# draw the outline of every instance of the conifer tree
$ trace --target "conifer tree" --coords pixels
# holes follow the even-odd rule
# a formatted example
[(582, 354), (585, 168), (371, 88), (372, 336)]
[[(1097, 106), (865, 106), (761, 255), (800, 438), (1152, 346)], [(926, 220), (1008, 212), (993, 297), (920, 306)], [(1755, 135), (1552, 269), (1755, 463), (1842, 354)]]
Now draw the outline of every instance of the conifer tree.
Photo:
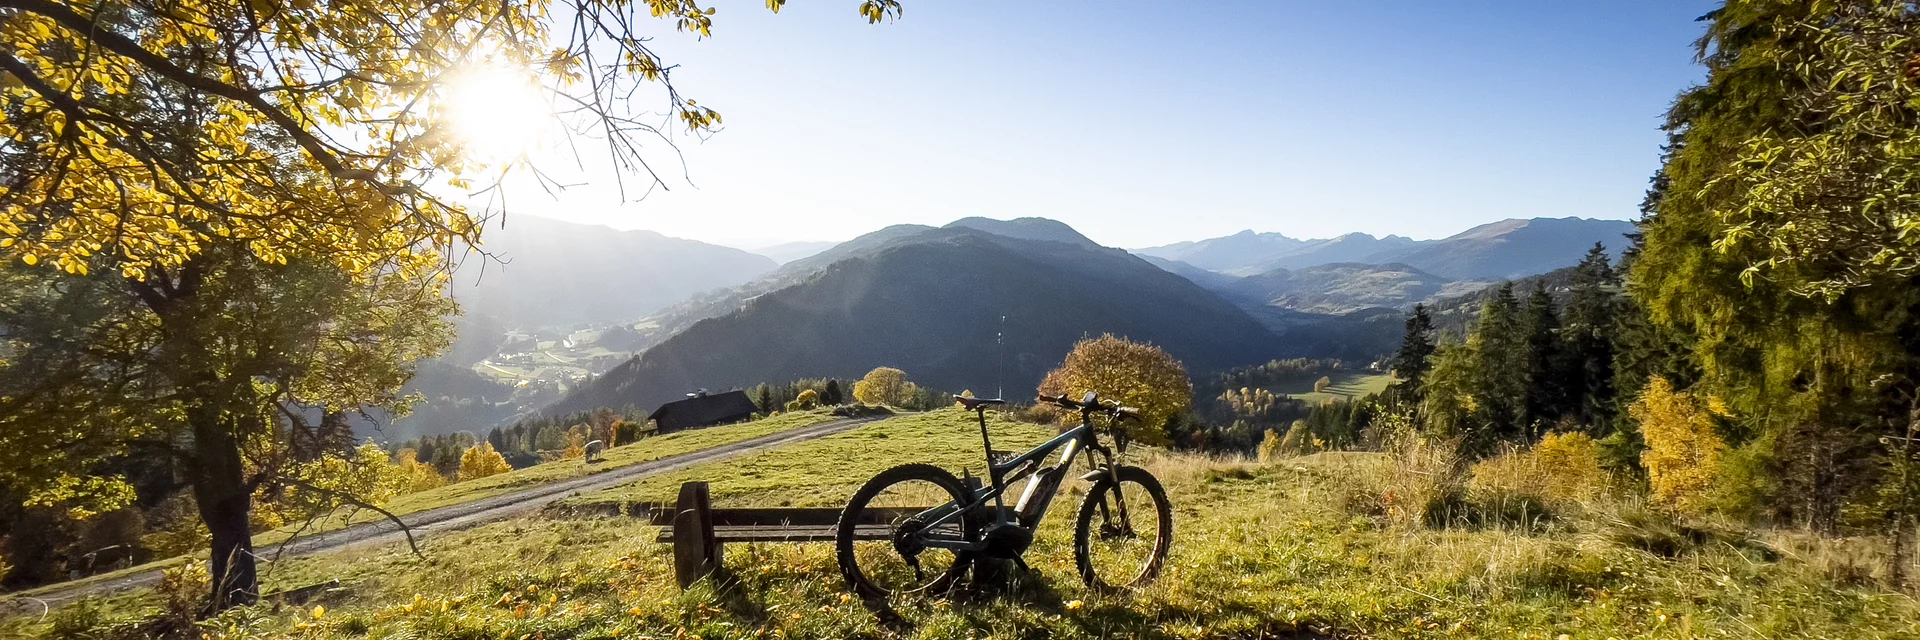
[(1430, 359), (1436, 348), (1434, 340), (1434, 327), (1431, 315), (1423, 304), (1416, 304), (1406, 322), (1402, 343), (1392, 362), (1395, 375), (1401, 380), (1400, 385), (1404, 387), (1412, 400), (1417, 401), (1421, 396), (1424, 377), (1432, 366)]
[(1522, 426), (1529, 429), (1529, 439), (1544, 431), (1542, 424), (1550, 424), (1562, 415), (1569, 393), (1568, 380), (1566, 376), (1567, 363), (1559, 341), (1560, 320), (1543, 281), (1537, 281), (1534, 289), (1528, 298), (1522, 325), (1526, 363), (1527, 389), (1525, 404), (1526, 412)]
[(1498, 288), (1493, 296), (1484, 304), (1468, 347), (1472, 352), (1482, 400), (1478, 408), (1479, 419), (1485, 426), (1482, 440), (1473, 444), (1477, 447), (1490, 447), (1494, 442), (1516, 440), (1525, 433), (1527, 414), (1526, 398), (1529, 385), (1529, 362), (1524, 323), (1511, 283), (1505, 283)]
[(1571, 416), (1590, 429), (1604, 429), (1611, 421), (1615, 391), (1614, 386), (1615, 332), (1621, 307), (1615, 292), (1618, 282), (1603, 244), (1597, 243), (1574, 269), (1570, 284), (1570, 295), (1563, 315), (1562, 342), (1567, 365), (1563, 373), (1570, 393), (1565, 407)]

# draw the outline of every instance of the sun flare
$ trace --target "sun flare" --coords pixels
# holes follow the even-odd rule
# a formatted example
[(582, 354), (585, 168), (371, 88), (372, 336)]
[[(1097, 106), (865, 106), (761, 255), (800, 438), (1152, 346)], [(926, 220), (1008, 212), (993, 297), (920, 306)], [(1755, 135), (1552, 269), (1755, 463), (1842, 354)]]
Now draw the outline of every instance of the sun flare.
[(544, 130), (552, 120), (552, 109), (536, 79), (523, 70), (501, 66), (484, 66), (461, 72), (450, 81), (444, 116), (470, 156), (486, 162), (511, 162), (530, 152), (538, 143)]

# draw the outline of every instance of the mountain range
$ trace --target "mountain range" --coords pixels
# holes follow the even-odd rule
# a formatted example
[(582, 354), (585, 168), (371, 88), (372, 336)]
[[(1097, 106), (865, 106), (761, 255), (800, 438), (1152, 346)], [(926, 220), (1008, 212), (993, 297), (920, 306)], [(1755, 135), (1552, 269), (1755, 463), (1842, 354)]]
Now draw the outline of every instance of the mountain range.
[(1004, 221), (970, 218), (940, 228), (893, 226), (788, 265), (696, 310), (687, 304), (676, 307), (682, 317), (705, 316), (545, 409), (550, 414), (607, 405), (650, 404), (675, 398), (694, 388), (725, 388), (806, 377), (856, 377), (876, 366), (901, 367), (916, 381), (944, 389), (1028, 393), (1080, 338), (1110, 333), (1160, 345), (1197, 373), (1278, 357), (1282, 352), (1277, 336), (1242, 309), (1218, 295), (1127, 252), (1097, 245), (1061, 222), (1035, 218)]
[(1161, 345), (1197, 374), (1278, 357), (1311, 356), (1366, 360), (1395, 347), (1406, 308), (1419, 301), (1459, 300), (1496, 281), (1541, 273), (1576, 262), (1595, 241), (1623, 247), (1631, 223), (1568, 218), (1501, 221), (1431, 242), (1354, 234), (1323, 240), (1298, 240), (1274, 233), (1251, 233), (1127, 252), (1099, 245), (1062, 222), (1041, 218), (1006, 220), (966, 218), (941, 227), (908, 224), (884, 228), (787, 263), (740, 285), (696, 295), (637, 323), (645, 352), (585, 384), (543, 411), (548, 413), (667, 401), (696, 388), (726, 388), (807, 377), (855, 377), (876, 366), (897, 366), (921, 383), (945, 389), (1031, 389), (1079, 338), (1108, 332)]
[(1358, 232), (1324, 240), (1297, 240), (1278, 233), (1241, 232), (1230, 236), (1137, 249), (1136, 254), (1174, 261), (1233, 276), (1255, 276), (1279, 269), (1298, 269), (1336, 263), (1399, 264), (1452, 280), (1496, 280), (1517, 278), (1543, 273), (1575, 263), (1595, 242), (1604, 244), (1616, 258), (1624, 249), (1635, 226), (1628, 221), (1575, 218), (1508, 219), (1481, 225), (1450, 237), (1434, 240), (1415, 240), (1400, 236), (1376, 237)]
[(1510, 220), (1483, 225), (1440, 241), (1352, 234), (1313, 241), (1251, 232), (1130, 252), (1102, 246), (1062, 222), (1043, 218), (965, 218), (940, 227), (912, 224), (890, 226), (832, 246), (805, 242), (763, 249), (785, 260), (699, 242), (521, 216), (504, 232), (490, 232), (487, 249), (498, 258), (458, 270), (453, 294), (469, 313), (460, 322), (462, 339), (441, 365), (424, 366), (415, 389), (433, 399), (412, 422), (446, 424), (503, 419), (536, 396), (509, 401), (470, 366), (498, 351), (502, 334), (536, 329), (561, 335), (580, 325), (611, 327), (637, 356), (579, 384), (563, 384), (541, 412), (554, 413), (604, 406), (651, 405), (699, 388), (728, 388), (807, 377), (856, 377), (876, 366), (902, 367), (915, 381), (942, 389), (1026, 393), (1081, 338), (1110, 332), (1162, 346), (1198, 374), (1280, 357), (1329, 357), (1366, 361), (1394, 348), (1405, 312), (1414, 302), (1461, 301), (1501, 279), (1539, 274), (1574, 262), (1596, 241), (1623, 246), (1629, 223), (1573, 219)]

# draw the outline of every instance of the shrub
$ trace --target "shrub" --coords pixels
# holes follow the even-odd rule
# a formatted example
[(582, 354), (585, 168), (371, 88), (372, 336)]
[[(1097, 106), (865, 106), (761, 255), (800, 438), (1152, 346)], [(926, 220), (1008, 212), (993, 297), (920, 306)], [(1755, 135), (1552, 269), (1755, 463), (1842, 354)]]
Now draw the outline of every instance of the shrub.
[(1590, 437), (1580, 433), (1555, 433), (1547, 436), (1530, 449), (1512, 448), (1474, 465), (1469, 474), (1467, 497), (1482, 519), (1518, 524), (1529, 528), (1540, 525), (1557, 512), (1581, 508), (1593, 502), (1603, 494), (1609, 480), (1601, 464), (1600, 445)]
[(1383, 520), (1389, 525), (1399, 527), (1440, 526), (1465, 515), (1458, 439), (1440, 440), (1414, 436), (1396, 440), (1389, 446), (1386, 463), (1357, 474), (1349, 484), (1343, 503), (1349, 511)]
[(209, 570), (206, 562), (190, 559), (183, 564), (163, 570), (158, 590), (165, 598), (165, 617), (170, 625), (178, 629), (190, 629), (212, 587)]
[(786, 406), (786, 411), (798, 411), (809, 410), (817, 407), (820, 403), (818, 393), (811, 389), (807, 389), (800, 392), (794, 401), (789, 402)]
[(1265, 431), (1258, 449), (1258, 461), (1265, 463), (1270, 463), (1278, 460), (1288, 455), (1282, 448), (1283, 439), (1276, 430), (1269, 429)]
[(408, 492), (419, 492), (446, 485), (446, 478), (440, 474), (433, 465), (422, 463), (417, 460), (417, 453), (414, 449), (408, 448), (400, 451), (396, 456), (396, 464), (403, 483), (403, 491)]
[(643, 434), (644, 423), (632, 421), (621, 421), (615, 423), (614, 428), (615, 442), (622, 444), (630, 444), (638, 440)]
[(899, 369), (888, 367), (876, 367), (854, 384), (854, 398), (862, 403), (896, 406), (904, 406), (917, 395), (917, 387), (907, 379), (906, 373)]
[(562, 459), (573, 459), (585, 457), (585, 445), (589, 438), (590, 428), (587, 424), (577, 424), (567, 429), (566, 435), (566, 447), (562, 453)]
[(1310, 428), (1304, 420), (1295, 420), (1290, 427), (1281, 441), (1278, 445), (1280, 451), (1290, 455), (1301, 455), (1312, 450), (1314, 438)]
[(1714, 429), (1712, 417), (1689, 393), (1675, 391), (1667, 380), (1656, 375), (1629, 409), (1630, 416), (1638, 423), (1646, 445), (1640, 460), (1648, 473), (1652, 503), (1685, 515), (1702, 516), (1712, 510), (1715, 473), (1726, 447)]
[(1165, 428), (1169, 420), (1191, 404), (1192, 385), (1182, 364), (1161, 348), (1108, 334), (1078, 341), (1059, 367), (1048, 373), (1039, 387), (1042, 392), (1050, 395), (1063, 394), (1076, 397), (1090, 391), (1098, 392), (1102, 398), (1138, 408), (1141, 418), (1138, 424), (1129, 426), (1129, 431), (1136, 439), (1149, 444), (1169, 444), (1169, 438)]
[(1313, 386), (1314, 393), (1324, 393), (1331, 385), (1331, 380), (1329, 376), (1323, 376), (1316, 380)]
[(511, 471), (511, 467), (489, 442), (481, 442), (465, 451), (461, 456), (458, 477), (458, 481), (468, 481)]

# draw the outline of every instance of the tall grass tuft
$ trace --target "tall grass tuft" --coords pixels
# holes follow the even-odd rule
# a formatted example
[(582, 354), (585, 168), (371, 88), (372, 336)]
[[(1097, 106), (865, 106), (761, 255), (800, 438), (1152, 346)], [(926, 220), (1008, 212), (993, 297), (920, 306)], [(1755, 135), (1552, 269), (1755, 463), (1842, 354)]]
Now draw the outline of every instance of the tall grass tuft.
[(1351, 483), (1343, 501), (1349, 511), (1379, 520), (1391, 526), (1406, 528), (1437, 526), (1464, 515), (1461, 510), (1464, 485), (1458, 439), (1440, 440), (1414, 435), (1395, 439), (1389, 446), (1386, 463), (1354, 468), (1358, 477)]

